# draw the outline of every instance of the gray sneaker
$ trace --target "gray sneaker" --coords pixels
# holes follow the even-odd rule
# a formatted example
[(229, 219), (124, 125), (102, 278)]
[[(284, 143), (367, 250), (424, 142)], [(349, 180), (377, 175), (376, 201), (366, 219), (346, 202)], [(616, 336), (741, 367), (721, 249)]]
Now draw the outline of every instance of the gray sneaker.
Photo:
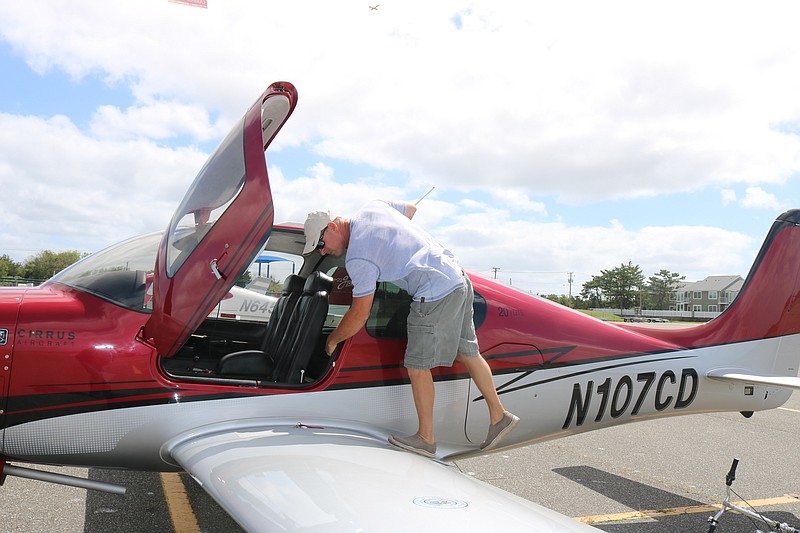
[(488, 433), (486, 440), (480, 445), (480, 450), (490, 450), (496, 447), (504, 437), (514, 429), (518, 423), (520, 419), (516, 416), (506, 410), (502, 419), (497, 424), (491, 424)]
[(422, 455), (426, 457), (435, 458), (436, 444), (429, 444), (421, 438), (417, 433), (406, 437), (391, 435), (388, 439), (389, 443), (408, 451)]

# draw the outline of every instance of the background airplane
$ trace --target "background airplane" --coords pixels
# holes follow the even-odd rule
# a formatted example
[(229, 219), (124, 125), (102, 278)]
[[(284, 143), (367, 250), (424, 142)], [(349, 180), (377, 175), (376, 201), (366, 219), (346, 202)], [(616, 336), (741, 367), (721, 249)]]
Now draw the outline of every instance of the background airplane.
[(258, 292), (250, 288), (244, 288), (233, 285), (228, 293), (213, 309), (209, 315), (210, 318), (259, 321), (268, 322), (275, 304), (277, 302), (277, 298), (261, 292)]
[[(405, 531), (414, 528), (590, 531), (594, 529), (460, 474), (448, 461), (477, 453), (489, 422), (483, 402), (461, 365), (436, 370), (438, 457), (433, 461), (392, 448), (385, 439), (392, 432), (415, 432), (416, 418), (408, 378), (402, 366), (409, 296), (390, 283), (379, 284), (368, 325), (327, 358), (323, 341), (350, 304), (349, 280), (341, 258), (315, 254), (300, 259), (304, 239), (300, 225), (275, 225), (264, 151), (298, 103), (292, 84), (279, 81), (264, 92), (204, 165), (163, 234), (136, 237), (90, 256), (38, 287), (0, 290), (0, 356), (4, 363), (0, 381), (0, 475), (35, 476), (19, 464), (39, 463), (162, 471), (187, 470), (246, 530)], [(800, 211), (788, 211), (776, 220), (737, 300), (717, 320), (693, 328), (661, 329), (609, 324), (472, 273), (478, 338), (506, 407), (523, 418), (503, 446), (518, 446), (633, 421), (708, 411), (740, 411), (746, 415), (780, 406), (799, 385), (797, 376), (800, 342), (799, 296)], [(263, 249), (296, 256), (303, 266), (288, 278), (268, 322), (217, 317), (211, 312)], [(47, 480), (79, 485), (85, 482), (50, 474)], [(120, 490), (100, 483), (90, 488)]]

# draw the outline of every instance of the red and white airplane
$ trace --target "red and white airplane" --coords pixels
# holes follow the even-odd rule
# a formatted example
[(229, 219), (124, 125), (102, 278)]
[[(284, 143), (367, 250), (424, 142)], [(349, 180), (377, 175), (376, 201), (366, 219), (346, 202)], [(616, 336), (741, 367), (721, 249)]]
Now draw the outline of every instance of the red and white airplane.
[[(395, 448), (387, 443), (389, 433), (415, 432), (417, 422), (409, 381), (402, 365), (408, 296), (391, 284), (379, 284), (368, 325), (328, 358), (323, 341), (349, 305), (348, 279), (340, 258), (313, 253), (288, 280), (268, 322), (209, 317), (210, 312), (263, 249), (300, 256), (304, 240), (300, 224), (273, 225), (273, 201), (263, 152), (296, 106), (297, 94), (292, 84), (281, 81), (264, 92), (204, 165), (164, 233), (135, 238), (90, 256), (36, 288), (7, 288), (0, 291), (0, 452), (1, 473), (110, 490), (118, 487), (30, 470), (24, 464), (54, 464), (159, 471), (188, 471), (247, 531), (410, 531), (414, 530), (591, 531), (595, 529), (461, 474), (450, 460), (477, 452), (488, 426), (487, 408), (461, 365), (435, 370), (438, 456), (434, 461)], [(521, 423), (502, 445), (518, 446), (633, 421), (709, 411), (740, 411), (746, 416), (782, 405), (800, 384), (797, 374), (800, 357), (800, 211), (790, 211), (777, 218), (737, 300), (717, 319), (695, 327), (663, 329), (606, 323), (472, 273), (478, 337), (505, 407), (521, 416)]]

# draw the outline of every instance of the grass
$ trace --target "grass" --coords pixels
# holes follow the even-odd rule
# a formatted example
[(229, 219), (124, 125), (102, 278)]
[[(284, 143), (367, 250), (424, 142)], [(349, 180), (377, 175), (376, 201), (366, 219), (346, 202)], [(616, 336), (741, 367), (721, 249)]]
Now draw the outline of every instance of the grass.
[(604, 321), (617, 322), (623, 322), (623, 319), (620, 317), (611, 313), (605, 312), (600, 312), (588, 310), (577, 310), (586, 314)]

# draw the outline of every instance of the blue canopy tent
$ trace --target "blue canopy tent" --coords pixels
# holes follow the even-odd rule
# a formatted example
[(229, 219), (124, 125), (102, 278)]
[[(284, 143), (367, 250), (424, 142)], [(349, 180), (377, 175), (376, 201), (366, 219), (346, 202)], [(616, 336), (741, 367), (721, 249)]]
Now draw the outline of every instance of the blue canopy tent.
[(266, 276), (270, 278), (270, 264), (274, 262), (284, 261), (288, 261), (292, 263), (292, 274), (296, 273), (295, 272), (295, 263), (289, 259), (271, 255), (265, 254), (261, 254), (255, 261), (258, 265), (258, 276), (262, 276), (262, 264), (267, 264)]

